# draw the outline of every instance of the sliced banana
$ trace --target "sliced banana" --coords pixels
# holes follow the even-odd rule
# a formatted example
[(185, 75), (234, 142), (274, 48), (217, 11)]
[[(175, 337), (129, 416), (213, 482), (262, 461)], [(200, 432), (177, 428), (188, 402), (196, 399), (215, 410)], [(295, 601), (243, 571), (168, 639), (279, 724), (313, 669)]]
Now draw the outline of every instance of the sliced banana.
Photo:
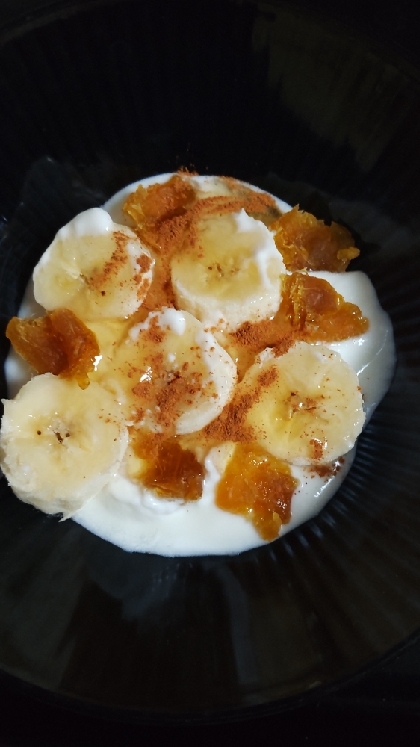
[(64, 307), (70, 309), (85, 321), (106, 318), (125, 318), (134, 313), (140, 306), (151, 284), (154, 261), (149, 251), (140, 241), (134, 232), (125, 226), (114, 223), (107, 212), (100, 208), (93, 208), (80, 214), (58, 232), (54, 240), (44, 253), (34, 271), (34, 293), (36, 301), (48, 310)]
[(1, 466), (15, 494), (21, 499), (50, 514), (61, 512), (68, 518), (90, 498), (97, 494), (118, 470), (127, 445), (128, 437), (116, 400), (110, 393), (94, 382), (86, 389), (82, 390), (76, 383), (47, 373), (35, 377), (24, 386), (14, 400), (4, 400), (4, 410), (0, 439), (0, 452)]
[(196, 317), (207, 327), (219, 326), (234, 332), (244, 321), (258, 321), (274, 315), (279, 307), (281, 295), (280, 277), (285, 271), (283, 260), (275, 245), (273, 236), (263, 223), (249, 216), (242, 209), (239, 213), (205, 217), (198, 222), (194, 232), (194, 240), (184, 247), (183, 251), (174, 257), (171, 264), (171, 278), (178, 306), (184, 308)]
[(107, 320), (97, 321), (89, 321), (86, 326), (94, 333), (99, 347), (99, 354), (96, 358), (94, 364), (94, 369), (89, 375), (90, 380), (99, 382), (104, 379), (111, 364), (116, 350), (121, 342), (126, 336), (129, 326), (128, 320)]
[(365, 419), (361, 392), (356, 374), (338, 353), (333, 352), (325, 346), (298, 342), (284, 355), (276, 358), (268, 349), (260, 355), (258, 361), (247, 372), (241, 385), (244, 391), (251, 393), (253, 404), (247, 414), (247, 422), (251, 427), (257, 441), (273, 455), (297, 465), (322, 464), (330, 462), (347, 453), (353, 446), (362, 429)]
[(231, 358), (216, 341), (212, 334), (206, 331), (201, 323), (187, 312), (166, 308), (149, 314), (145, 321), (132, 327), (126, 339), (117, 349), (112, 366), (113, 372), (108, 372), (107, 381), (122, 403), (129, 421), (137, 425), (146, 427), (155, 432), (185, 434), (199, 430), (217, 417), (230, 399), (237, 380), (236, 367)]

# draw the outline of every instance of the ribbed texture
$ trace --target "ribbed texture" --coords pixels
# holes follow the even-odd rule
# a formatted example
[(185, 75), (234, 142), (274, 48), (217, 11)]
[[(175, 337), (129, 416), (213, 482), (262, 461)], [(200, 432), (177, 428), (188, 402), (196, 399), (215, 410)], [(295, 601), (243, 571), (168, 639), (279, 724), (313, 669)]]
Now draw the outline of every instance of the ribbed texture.
[(394, 324), (399, 363), (389, 392), (361, 437), (356, 460), (341, 490), (318, 517), (272, 545), (234, 557), (172, 559), (124, 553), (69, 522), (62, 524), (18, 502), (2, 481), (0, 514), (0, 664), (6, 672), (77, 701), (130, 711), (130, 717), (167, 718), (240, 716), (255, 707), (278, 708), (290, 706), (318, 685), (326, 686), (355, 673), (420, 629), (420, 227), (417, 208), (420, 203), (419, 74), (403, 72), (392, 58), (332, 26), (278, 4), (271, 14), (252, 3), (156, 0), (97, 4), (44, 24), (38, 14), (32, 31), (16, 35), (0, 51), (3, 116), (0, 121), (1, 193), (0, 315), (3, 326), (17, 309), (31, 269), (60, 226), (79, 211), (102, 202), (123, 185), (147, 175), (191, 165), (202, 172), (229, 174), (257, 183), (327, 219), (339, 220), (351, 227), (363, 253), (355, 265), (369, 273)]

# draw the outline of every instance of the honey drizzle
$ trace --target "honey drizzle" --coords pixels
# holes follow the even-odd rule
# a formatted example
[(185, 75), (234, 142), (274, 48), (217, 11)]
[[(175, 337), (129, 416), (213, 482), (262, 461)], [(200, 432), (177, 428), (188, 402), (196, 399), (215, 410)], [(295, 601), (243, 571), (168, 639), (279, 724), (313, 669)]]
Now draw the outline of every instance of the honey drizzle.
[(98, 343), (95, 335), (70, 309), (56, 309), (43, 317), (32, 319), (21, 319), (15, 316), (10, 320), (6, 329), (6, 336), (11, 342), (16, 352), (24, 358), (39, 374), (50, 373), (66, 378), (75, 380), (82, 389), (86, 388), (89, 384), (88, 374), (94, 369), (94, 361), (100, 352)]
[(292, 476), (290, 466), (281, 460), (270, 455), (254, 444), (247, 445), (238, 444), (217, 487), (215, 504), (224, 510), (243, 516), (251, 521), (257, 531), (264, 540), (271, 541), (277, 537), (282, 524), (289, 523), (291, 516), (291, 502), (293, 494), (298, 486), (298, 481)]
[(179, 498), (186, 501), (197, 501), (201, 496), (204, 477), (204, 469), (191, 450), (183, 448), (180, 441), (175, 437), (164, 439), (157, 434), (131, 429), (130, 438), (131, 445), (135, 454), (143, 463), (137, 475), (137, 479), (144, 487), (154, 490), (158, 496), (168, 499)]
[(325, 270), (333, 272), (344, 272), (347, 268), (350, 261), (358, 256), (360, 252), (355, 246), (350, 232), (344, 227), (334, 222), (328, 226), (311, 214), (300, 210), (297, 205), (290, 211), (282, 215), (270, 228), (274, 233), (275, 243), (282, 255), (287, 269), (293, 271), (305, 269), (314, 271)]

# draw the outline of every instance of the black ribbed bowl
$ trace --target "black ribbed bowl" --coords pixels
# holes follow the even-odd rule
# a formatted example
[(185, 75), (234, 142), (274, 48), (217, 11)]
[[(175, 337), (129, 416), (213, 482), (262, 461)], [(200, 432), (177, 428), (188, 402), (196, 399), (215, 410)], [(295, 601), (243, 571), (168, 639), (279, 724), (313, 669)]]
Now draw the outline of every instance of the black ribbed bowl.
[[(332, 217), (350, 226), (363, 253), (356, 266), (369, 274), (395, 327), (398, 361), (392, 386), (360, 439), (356, 461), (340, 491), (318, 517), (275, 543), (235, 557), (173, 558), (125, 553), (70, 522), (61, 523), (17, 501), (2, 478), (0, 508), (0, 666), (3, 673), (36, 686), (72, 706), (95, 705), (126, 718), (170, 719), (231, 718), (292, 706), (324, 688), (350, 677), (413, 636), (420, 627), (420, 288), (419, 69), (329, 20), (286, 4), (208, 0), (89, 2), (16, 2), (13, 13), (5, 2), (0, 31), (0, 77), (2, 113), (0, 120), (0, 204), (1, 214), (0, 311), (3, 328), (17, 309), (32, 268), (57, 229), (82, 209), (101, 204), (121, 186), (145, 176), (191, 166), (203, 173), (232, 175), (258, 185), (325, 218)], [(2, 357), (7, 354), (7, 343), (1, 338)]]

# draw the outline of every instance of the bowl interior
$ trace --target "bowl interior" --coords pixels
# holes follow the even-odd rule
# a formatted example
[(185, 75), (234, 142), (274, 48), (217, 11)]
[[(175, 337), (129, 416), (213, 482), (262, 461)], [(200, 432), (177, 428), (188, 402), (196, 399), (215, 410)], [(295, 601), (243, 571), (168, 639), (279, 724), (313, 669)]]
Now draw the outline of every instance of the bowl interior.
[[(218, 717), (292, 705), (314, 689), (348, 677), (398, 645), (420, 627), (420, 514), (418, 507), (420, 424), (420, 269), (418, 204), (420, 200), (418, 119), (420, 106), (419, 70), (328, 19), (288, 4), (200, 0), (120, 2), (33, 4), (34, 13), (3, 27), (0, 46), (3, 116), (0, 121), (1, 185), (0, 319), (3, 328), (17, 309), (33, 266), (60, 226), (83, 209), (101, 204), (122, 186), (143, 177), (188, 166), (201, 173), (234, 175), (327, 219), (340, 220), (352, 230), (362, 254), (353, 267), (367, 272), (394, 324), (398, 361), (391, 388), (360, 439), (356, 460), (342, 488), (319, 516), (275, 543), (239, 556), (173, 559), (125, 553), (70, 522), (60, 523), (17, 501), (2, 479), (0, 509), (0, 666), (4, 672), (76, 702), (122, 710), (127, 717), (172, 718)], [(2, 335), (0, 347), (3, 360), (8, 348)], [(4, 376), (0, 394), (7, 396)]]

